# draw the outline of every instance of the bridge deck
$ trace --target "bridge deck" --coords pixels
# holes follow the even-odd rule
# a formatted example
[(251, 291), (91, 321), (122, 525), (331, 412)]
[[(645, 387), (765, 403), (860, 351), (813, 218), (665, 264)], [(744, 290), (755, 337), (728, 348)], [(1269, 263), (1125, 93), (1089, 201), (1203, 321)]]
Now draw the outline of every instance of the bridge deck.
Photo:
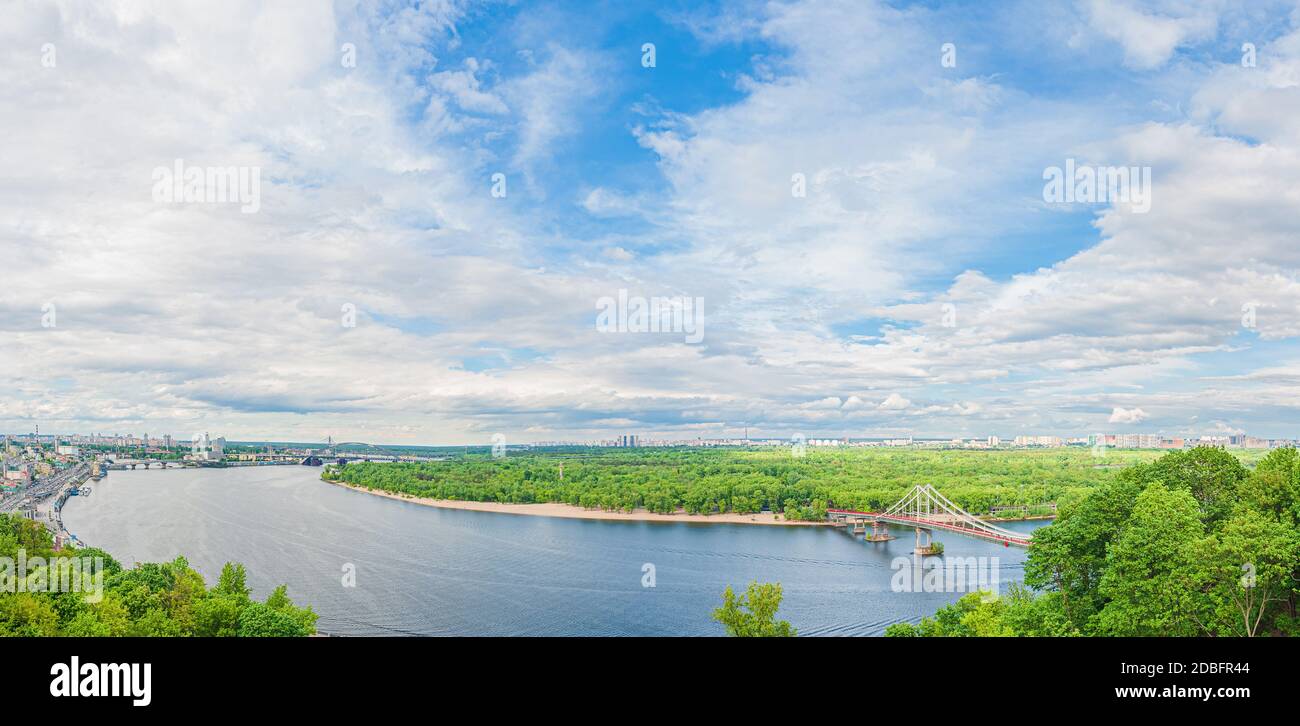
[[(878, 513), (839, 509), (827, 509), (828, 514), (836, 514), (857, 517), (864, 517), (881, 522), (903, 526), (918, 526), (946, 530), (990, 541), (1023, 547), (1029, 547), (1032, 541), (1028, 536), (1024, 537), (1009, 536), (955, 523), (950, 515), (942, 514), (931, 517), (917, 517), (899, 514)], [(957, 523), (964, 522), (960, 518), (956, 518)]]

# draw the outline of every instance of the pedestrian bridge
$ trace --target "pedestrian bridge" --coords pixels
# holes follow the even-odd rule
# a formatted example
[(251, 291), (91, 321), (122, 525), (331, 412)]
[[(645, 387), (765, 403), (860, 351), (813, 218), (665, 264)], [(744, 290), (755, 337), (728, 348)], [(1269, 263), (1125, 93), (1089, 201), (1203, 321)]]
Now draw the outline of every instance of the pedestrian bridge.
[[(875, 513), (843, 509), (827, 509), (827, 518), (838, 526), (850, 526), (854, 533), (865, 533), (866, 524), (872, 525), (872, 534), (867, 536), (867, 541), (880, 541), (892, 539), (882, 527), (890, 524), (915, 528), (917, 533), (917, 550), (919, 554), (927, 554), (931, 547), (930, 532), (935, 529), (949, 531), (1009, 546), (1030, 547), (1031, 536), (1003, 528), (982, 520), (963, 510), (929, 485), (917, 485), (904, 497), (884, 512)], [(925, 532), (925, 545), (921, 540)]]

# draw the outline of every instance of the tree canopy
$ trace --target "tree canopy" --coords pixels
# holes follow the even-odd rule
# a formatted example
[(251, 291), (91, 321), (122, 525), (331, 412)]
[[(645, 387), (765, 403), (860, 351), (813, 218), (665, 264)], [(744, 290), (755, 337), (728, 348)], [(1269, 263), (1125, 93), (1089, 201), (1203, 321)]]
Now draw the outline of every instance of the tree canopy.
[(759, 583), (755, 581), (749, 585), (744, 595), (737, 596), (729, 585), (724, 592), (722, 606), (714, 610), (713, 618), (724, 625), (729, 635), (737, 637), (795, 637), (796, 631), (787, 621), (774, 619), (783, 597), (780, 583)]
[(1200, 447), (1166, 454), (1156, 461), (1132, 465), (1076, 502), (1062, 508), (1056, 522), (1035, 532), (1025, 567), (1025, 583), (1038, 592), (1021, 589), (994, 601), (969, 595), (918, 624), (899, 623), (886, 630), (891, 636), (1005, 634), (1009, 635), (1220, 636), (1293, 635), (1300, 631), (1296, 608), (1300, 585), (1300, 532), (1295, 528), (1300, 514), (1300, 469), (1295, 448), (1272, 449), (1252, 470), (1224, 449)]
[(181, 556), (167, 563), (143, 563), (127, 570), (107, 552), (94, 548), (66, 548), (56, 553), (52, 536), (42, 524), (14, 515), (0, 516), (0, 559), (17, 560), (20, 549), (28, 563), (39, 557), (47, 564), (29, 568), (29, 576), (52, 583), (50, 557), (102, 558), (104, 575), (102, 600), (87, 603), (85, 588), (79, 592), (61, 591), (17, 592), (18, 588), (0, 587), (0, 636), (181, 636), (234, 637), (305, 636), (314, 634), (317, 616), (310, 607), (296, 608), (281, 585), (263, 603), (251, 599), (243, 565), (226, 564), (216, 586), (208, 590), (201, 575)]
[(827, 506), (874, 511), (890, 506), (917, 483), (931, 483), (968, 512), (985, 515), (998, 506), (1050, 513), (1049, 504), (1081, 499), (1098, 486), (1115, 480), (1119, 465), (1153, 461), (1157, 451), (1110, 451), (1103, 460), (1080, 448), (1036, 450), (936, 450), (859, 448), (813, 449), (797, 458), (785, 447), (757, 449), (647, 448), (619, 449), (541, 450), (495, 458), (486, 454), (466, 454), (431, 463), (352, 463), (323, 472), (324, 479), (372, 489), (431, 499), (517, 503), (558, 502), (588, 508), (621, 511), (640, 509), (666, 514), (681, 511), (692, 514), (775, 512), (794, 520), (822, 521)]

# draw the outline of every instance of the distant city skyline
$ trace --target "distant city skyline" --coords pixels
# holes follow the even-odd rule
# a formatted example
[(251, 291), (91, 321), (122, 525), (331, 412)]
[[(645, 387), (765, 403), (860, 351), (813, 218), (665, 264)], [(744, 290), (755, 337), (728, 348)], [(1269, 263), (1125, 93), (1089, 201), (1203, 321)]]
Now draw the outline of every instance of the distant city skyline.
[(184, 4), (70, 3), (55, 11), (25, 2), (7, 10), (0, 37), (6, 179), (0, 197), (4, 282), (0, 287), (0, 429), (217, 433), (229, 439), (476, 445), (637, 435), (649, 438), (792, 437), (1085, 435), (1098, 432), (1300, 436), (1300, 222), (1300, 120), (1294, 99), (1300, 70), (1300, 16), (1289, 3), (1164, 3), (1145, 9), (1123, 2), (891, 3), (868, 0), (611, 3), (545, 3)]
[[(570, 445), (620, 447), (655, 447), (698, 444), (711, 445), (747, 442), (757, 445), (781, 445), (792, 444), (831, 445), (842, 443), (880, 442), (890, 445), (949, 443), (977, 444), (989, 447), (1054, 447), (1074, 445), (1095, 445), (1098, 439), (1104, 445), (1120, 448), (1178, 448), (1200, 444), (1243, 446), (1247, 448), (1267, 448), (1273, 446), (1294, 446), (1300, 444), (1300, 435), (1291, 437), (1268, 437), (1243, 433), (1210, 433), (1195, 435), (1169, 435), (1158, 433), (1111, 432), (1101, 431), (1084, 435), (1024, 434), (1009, 436), (986, 434), (971, 436), (939, 436), (885, 435), (881, 436), (827, 435), (805, 436), (799, 433), (783, 436), (753, 434), (704, 436), (687, 439), (632, 433), (624, 433), (588, 440), (572, 439), (512, 441), (501, 435), (490, 441), (465, 443), (427, 442), (359, 442), (381, 446), (425, 446), (430, 447), (557, 446)], [(0, 438), (20, 443), (34, 439), (44, 442), (57, 441), (76, 444), (94, 443), (118, 445), (192, 447), (197, 442), (219, 439), (222, 444), (245, 445), (333, 445), (346, 441), (330, 436), (321, 441), (302, 441), (265, 436), (239, 440), (204, 432), (190, 438), (178, 438), (168, 434), (151, 435), (145, 434), (85, 432), (48, 432), (40, 434), (33, 432), (0, 432)]]

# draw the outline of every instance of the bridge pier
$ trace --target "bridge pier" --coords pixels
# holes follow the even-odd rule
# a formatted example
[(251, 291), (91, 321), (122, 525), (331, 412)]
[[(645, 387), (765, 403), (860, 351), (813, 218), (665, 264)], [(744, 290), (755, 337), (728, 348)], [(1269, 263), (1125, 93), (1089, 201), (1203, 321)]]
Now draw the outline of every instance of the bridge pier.
[(864, 541), (871, 542), (882, 542), (896, 539), (888, 532), (888, 526), (883, 524), (878, 520), (872, 520), (872, 533), (864, 537)]
[[(932, 541), (932, 531), (921, 527), (915, 527), (916, 537), (916, 544), (914, 554), (921, 556), (926, 556), (936, 554), (934, 545)], [(922, 533), (924, 533), (924, 538), (922, 537)], [(924, 544), (921, 543), (923, 538)]]

